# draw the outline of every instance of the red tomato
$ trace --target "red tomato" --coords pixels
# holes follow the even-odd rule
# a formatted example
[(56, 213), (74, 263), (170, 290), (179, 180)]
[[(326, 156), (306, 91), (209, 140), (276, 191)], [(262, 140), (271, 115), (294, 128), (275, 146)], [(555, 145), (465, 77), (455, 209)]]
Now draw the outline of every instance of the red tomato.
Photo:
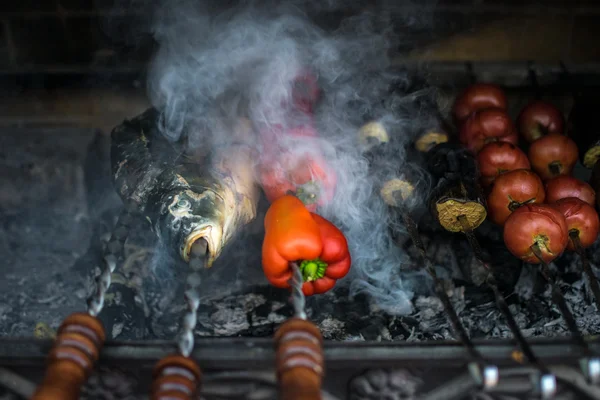
[(560, 256), (566, 248), (568, 241), (568, 232), (567, 223), (563, 214), (552, 206), (545, 204), (526, 204), (514, 211), (505, 222), (503, 235), (504, 241), (509, 251), (515, 256), (528, 263), (535, 264), (540, 263), (531, 248), (534, 244), (538, 245), (541, 251), (543, 260), (548, 263)]
[(543, 180), (548, 180), (557, 176), (564, 175), (570, 175), (578, 159), (578, 149), (574, 141), (565, 135), (557, 134), (548, 134), (533, 142), (529, 149), (528, 156), (533, 170), (537, 172)]
[(545, 186), (546, 196), (546, 203), (552, 203), (564, 198), (575, 197), (593, 206), (596, 199), (596, 195), (594, 189), (587, 183), (569, 175), (561, 175), (547, 181)]
[(530, 169), (530, 164), (526, 154), (513, 144), (506, 142), (492, 142), (487, 144), (481, 149), (476, 158), (481, 177), (481, 182), (484, 187), (489, 187), (496, 177), (502, 173), (518, 169)]
[(504, 225), (508, 217), (516, 210), (525, 204), (540, 203), (544, 203), (545, 195), (543, 184), (540, 178), (533, 171), (525, 169), (520, 169), (507, 172), (500, 175), (492, 183), (490, 192), (487, 197), (488, 217), (491, 221), (499, 225)]
[(530, 143), (545, 135), (554, 133), (559, 134), (564, 134), (565, 121), (562, 112), (552, 104), (541, 101), (534, 101), (526, 106), (521, 112), (517, 120), (517, 124), (520, 134), (526, 141)]
[(505, 93), (498, 85), (487, 83), (478, 83), (472, 85), (467, 88), (457, 97), (453, 106), (452, 112), (456, 126), (458, 127), (474, 112), (482, 109), (491, 108), (496, 108), (507, 109), (507, 99)]
[[(600, 222), (598, 214), (594, 208), (586, 202), (574, 197), (568, 197), (557, 201), (553, 204), (557, 210), (561, 212), (565, 218), (569, 234), (576, 233), (579, 237), (581, 244), (584, 248), (591, 246), (597, 239), (600, 227)], [(569, 240), (567, 247), (570, 250), (575, 250), (575, 246), (573, 241)]]
[(496, 141), (502, 141), (518, 145), (518, 136), (514, 125), (509, 115), (505, 110), (498, 108), (490, 108), (474, 112), (461, 126), (459, 140), (474, 153), (478, 152), (488, 143)]

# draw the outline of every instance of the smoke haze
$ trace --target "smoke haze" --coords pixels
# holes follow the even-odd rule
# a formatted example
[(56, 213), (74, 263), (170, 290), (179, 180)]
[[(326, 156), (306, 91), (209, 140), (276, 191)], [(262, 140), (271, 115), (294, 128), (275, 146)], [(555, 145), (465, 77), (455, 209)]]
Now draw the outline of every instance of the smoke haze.
[[(430, 97), (432, 93), (427, 89), (409, 92), (411, 78), (405, 73), (392, 71), (389, 55), (403, 38), (393, 32), (390, 20), (391, 10), (382, 7), (344, 18), (336, 29), (324, 29), (312, 21), (306, 14), (337, 10), (341, 3), (325, 1), (316, 6), (303, 2), (244, 2), (235, 8), (219, 12), (197, 1), (161, 1), (154, 13), (152, 32), (160, 47), (149, 68), (148, 90), (152, 103), (162, 113), (162, 133), (171, 141), (185, 141), (191, 151), (198, 148), (223, 151), (243, 139), (232, 128), (240, 118), (246, 118), (259, 138), (252, 145), (257, 165), (247, 166), (255, 170), (265, 159), (264, 144), (275, 140), (286, 152), (315, 154), (320, 152), (336, 173), (337, 185), (333, 199), (318, 212), (342, 229), (348, 240), (353, 261), (352, 272), (337, 285), (349, 284), (352, 294), (367, 293), (379, 307), (393, 313), (403, 314), (411, 312), (411, 279), (400, 272), (408, 257), (393, 241), (389, 232), (390, 218), (388, 209), (377, 193), (381, 179), (387, 179), (410, 167), (426, 181), (425, 173), (408, 162), (405, 148), (419, 131), (433, 119), (417, 100)], [(364, 123), (375, 120), (384, 125), (391, 136), (392, 157), (377, 164), (381, 171), (373, 171), (358, 140), (357, 132)], [(312, 117), (294, 104), (295, 79), (308, 73), (317, 78), (321, 95)], [(280, 135), (282, 131), (314, 124), (318, 137), (289, 139)], [(404, 15), (400, 22), (408, 26), (425, 21), (421, 16)], [(415, 197), (421, 202), (426, 189)], [(390, 86), (397, 89), (390, 95)]]

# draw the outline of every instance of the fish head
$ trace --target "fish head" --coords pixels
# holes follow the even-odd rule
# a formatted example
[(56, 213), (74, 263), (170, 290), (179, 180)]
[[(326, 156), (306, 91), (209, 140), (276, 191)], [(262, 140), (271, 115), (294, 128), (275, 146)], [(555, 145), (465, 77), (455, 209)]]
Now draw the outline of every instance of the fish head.
[(207, 252), (206, 267), (211, 267), (216, 258), (221, 254), (223, 236), (223, 200), (212, 189), (183, 187), (172, 190), (163, 194), (155, 206), (157, 212), (154, 225), (157, 235), (166, 242), (169, 248), (177, 252), (184, 261), (189, 262), (192, 245), (199, 239), (205, 239), (208, 245)]

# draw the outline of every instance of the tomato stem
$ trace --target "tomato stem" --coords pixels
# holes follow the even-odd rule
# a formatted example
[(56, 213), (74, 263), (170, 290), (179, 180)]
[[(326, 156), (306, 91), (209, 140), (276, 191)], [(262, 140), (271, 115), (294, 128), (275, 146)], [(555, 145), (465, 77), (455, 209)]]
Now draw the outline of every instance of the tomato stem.
[(296, 190), (295, 196), (299, 198), (305, 205), (309, 205), (313, 204), (317, 201), (319, 190), (319, 185), (314, 181), (310, 181), (306, 183), (298, 186)]
[(303, 280), (306, 282), (310, 282), (324, 277), (328, 264), (318, 258), (313, 260), (303, 260), (300, 264), (300, 271), (302, 272)]
[(569, 234), (570, 238), (574, 240), (579, 238), (579, 233), (581, 232), (577, 229), (571, 229), (570, 231), (569, 229)]
[(553, 176), (559, 176), (562, 170), (562, 164), (558, 161), (554, 161), (548, 164), (548, 166), (549, 170)]
[(509, 195), (510, 202), (508, 206), (509, 210), (512, 212), (519, 208), (520, 207), (526, 204), (534, 203), (537, 200), (534, 198), (532, 198), (522, 202), (520, 202), (513, 200)]
[(540, 135), (537, 138), (544, 136), (549, 134), (549, 130), (547, 126), (539, 123), (537, 124)]

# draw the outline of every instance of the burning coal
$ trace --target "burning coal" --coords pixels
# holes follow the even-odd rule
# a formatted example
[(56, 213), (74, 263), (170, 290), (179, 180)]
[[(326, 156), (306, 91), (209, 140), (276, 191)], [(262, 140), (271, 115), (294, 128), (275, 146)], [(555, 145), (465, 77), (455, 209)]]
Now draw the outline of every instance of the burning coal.
[[(211, 161), (210, 155), (228, 153), (228, 158), (250, 160), (247, 167), (256, 182), (263, 166), (267, 164), (274, 173), (283, 173), (287, 166), (278, 158), (269, 158), (276, 143), (276, 154), (285, 154), (284, 160), (302, 154), (319, 155), (336, 174), (335, 190), (318, 211), (343, 230), (348, 240), (353, 260), (352, 273), (341, 282), (349, 285), (352, 294), (367, 293), (379, 307), (393, 313), (403, 314), (411, 311), (412, 282), (410, 276), (401, 273), (408, 256), (393, 242), (389, 229), (391, 222), (388, 207), (378, 194), (380, 182), (403, 170), (409, 170), (426, 182), (427, 174), (408, 160), (407, 148), (434, 117), (421, 104), (433, 95), (428, 88), (418, 90), (411, 87), (411, 79), (405, 72), (393, 72), (388, 54), (398, 43), (385, 14), (367, 12), (343, 19), (339, 27), (332, 32), (320, 27), (309, 18), (308, 13), (315, 10), (299, 2), (261, 4), (249, 3), (221, 12), (211, 10), (195, 1), (165, 1), (156, 10), (152, 32), (160, 47), (150, 66), (148, 85), (151, 101), (160, 113), (160, 130), (169, 141), (185, 143), (186, 152)], [(380, 123), (389, 136), (386, 155), (373, 164), (364, 156), (369, 144), (360, 140), (358, 132), (363, 125), (372, 121)], [(428, 189), (424, 184), (423, 189), (414, 194), (415, 203), (423, 203)], [(299, 131), (292, 139), (281, 132)], [(327, 3), (319, 7), (333, 9), (335, 5)]]

